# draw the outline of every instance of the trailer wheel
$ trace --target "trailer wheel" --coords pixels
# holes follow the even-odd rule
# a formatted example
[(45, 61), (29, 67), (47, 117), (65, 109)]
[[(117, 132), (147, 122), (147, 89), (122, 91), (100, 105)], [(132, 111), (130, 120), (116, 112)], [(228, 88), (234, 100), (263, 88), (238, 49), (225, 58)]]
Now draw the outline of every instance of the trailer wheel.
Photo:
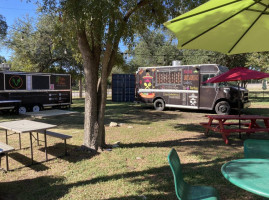
[(25, 114), (27, 110), (25, 106), (19, 106), (18, 109), (18, 113), (21, 114)]
[(165, 104), (163, 100), (162, 99), (158, 99), (154, 101), (154, 106), (155, 110), (162, 111), (164, 110), (165, 106)]
[(32, 111), (35, 112), (39, 112), (40, 110), (40, 106), (39, 105), (35, 105), (32, 107)]
[(226, 101), (221, 101), (217, 103), (215, 107), (215, 111), (217, 114), (224, 115), (229, 115), (231, 110), (230, 104)]

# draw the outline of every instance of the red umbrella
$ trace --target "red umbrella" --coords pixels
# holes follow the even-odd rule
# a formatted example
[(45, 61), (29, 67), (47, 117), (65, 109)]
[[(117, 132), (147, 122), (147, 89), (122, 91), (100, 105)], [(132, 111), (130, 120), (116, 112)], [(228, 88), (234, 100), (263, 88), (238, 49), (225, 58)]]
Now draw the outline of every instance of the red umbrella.
[(240, 81), (254, 79), (261, 79), (269, 77), (269, 73), (265, 73), (253, 70), (248, 69), (243, 67), (236, 67), (238, 68), (234, 68), (225, 73), (221, 74), (206, 81), (203, 83), (212, 83), (223, 82), (236, 81)]
[[(239, 67), (229, 70), (229, 71), (212, 78), (202, 83), (215, 83), (222, 82), (237, 81), (238, 83), (238, 93), (240, 93), (239, 86), (239, 81), (241, 81), (253, 79), (261, 79), (269, 77), (269, 73), (265, 73), (253, 70), (248, 69), (243, 67)], [(240, 101), (238, 101), (239, 117), (241, 113), (240, 106)], [(240, 127), (240, 119), (239, 121), (239, 129)], [(240, 136), (241, 138), (241, 134), (239, 134)], [(239, 94), (238, 95), (239, 97)]]

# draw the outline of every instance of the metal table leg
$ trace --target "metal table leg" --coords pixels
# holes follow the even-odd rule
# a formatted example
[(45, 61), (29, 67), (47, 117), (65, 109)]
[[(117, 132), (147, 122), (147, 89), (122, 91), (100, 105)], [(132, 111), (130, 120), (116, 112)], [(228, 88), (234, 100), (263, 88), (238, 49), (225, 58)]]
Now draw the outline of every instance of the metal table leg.
[(46, 161), (48, 161), (47, 148), (47, 137), (46, 130), (44, 130), (44, 137), (45, 149), (45, 153)]
[(31, 161), (33, 165), (33, 150), (32, 137), (32, 132), (29, 132), (30, 137), (30, 141), (31, 155)]
[(9, 167), (8, 158), (8, 153), (6, 151), (6, 170), (9, 171)]
[(37, 131), (36, 135), (37, 133), (37, 144), (39, 147), (39, 133)]
[(67, 154), (66, 141), (66, 140), (65, 138), (64, 143), (64, 145), (65, 157)]
[(6, 136), (6, 144), (8, 144), (8, 130), (6, 128), (5, 132)]
[(21, 150), (21, 133), (19, 133), (19, 146)]

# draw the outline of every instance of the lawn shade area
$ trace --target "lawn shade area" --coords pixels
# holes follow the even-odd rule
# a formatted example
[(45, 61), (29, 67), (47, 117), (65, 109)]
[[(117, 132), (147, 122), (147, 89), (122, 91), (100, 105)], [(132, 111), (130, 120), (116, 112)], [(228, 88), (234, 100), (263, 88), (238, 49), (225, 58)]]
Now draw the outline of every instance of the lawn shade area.
[[(118, 147), (112, 150), (94, 154), (86, 151), (81, 151), (79, 147), (83, 144), (84, 126), (84, 99), (75, 99), (71, 109), (77, 112), (69, 115), (47, 117), (33, 120), (58, 125), (57, 127), (51, 130), (72, 136), (67, 145), (70, 155), (65, 157), (55, 158), (63, 153), (64, 146), (62, 141), (56, 138), (48, 137), (48, 151), (49, 161), (27, 167), (24, 167), (30, 163), (29, 134), (22, 134), (22, 150), (17, 150), (9, 154), (9, 167), (15, 170), (5, 173), (0, 171), (0, 199), (10, 200), (16, 199), (25, 200), (71, 199), (76, 200), (90, 199), (95, 200), (103, 199), (107, 200), (156, 199), (176, 199), (172, 174), (167, 160), (167, 156), (172, 147), (175, 148), (181, 160), (185, 181), (193, 185), (209, 185), (214, 187), (219, 191), (221, 199), (238, 200), (249, 199), (253, 200), (260, 199), (260, 197), (245, 191), (229, 183), (221, 174), (221, 166), (231, 160), (243, 158), (243, 141), (248, 137), (242, 133), (242, 140), (238, 139), (238, 134), (230, 135), (231, 145), (225, 145), (220, 134), (211, 132), (211, 137), (207, 138), (203, 135), (204, 129), (199, 123), (208, 121), (203, 115), (214, 113), (206, 111), (180, 110), (155, 111), (151, 105), (130, 103), (116, 103), (108, 100), (105, 119), (106, 129), (106, 139), (108, 144), (120, 143)], [(269, 115), (269, 103), (255, 102), (252, 107), (242, 112), (249, 114)], [(34, 142), (34, 160), (38, 162), (45, 160), (44, 145), (39, 146)], [(0, 121), (4, 121), (33, 118), (24, 116), (1, 114)], [(19, 149), (18, 135), (10, 135), (8, 144)], [(263, 138), (268, 139), (268, 133), (251, 134), (250, 138)], [(118, 127), (108, 127), (109, 122), (122, 124)], [(0, 141), (5, 142), (5, 133), (1, 130)], [(5, 166), (5, 159), (2, 157), (2, 166)]]

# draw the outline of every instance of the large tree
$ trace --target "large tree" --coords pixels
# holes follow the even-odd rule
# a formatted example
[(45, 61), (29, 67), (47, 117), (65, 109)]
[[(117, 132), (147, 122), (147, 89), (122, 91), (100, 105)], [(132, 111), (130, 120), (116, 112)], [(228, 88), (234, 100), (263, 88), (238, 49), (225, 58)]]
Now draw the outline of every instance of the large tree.
[(247, 64), (249, 67), (254, 68), (261, 71), (265, 72), (269, 72), (269, 52), (261, 52), (259, 53), (253, 53), (248, 55), (248, 59)]
[(6, 61), (5, 57), (1, 56), (0, 57), (0, 64), (3, 63), (7, 62)]
[(218, 52), (215, 52), (203, 50), (183, 50), (183, 54), (182, 58), (183, 64), (200, 64), (213, 63), (220, 64), (224, 66), (226, 66), (231, 69), (232, 68), (241, 66), (242, 67), (246, 65), (247, 59), (247, 54), (246, 54), (226, 55)]
[(174, 41), (174, 36), (164, 31), (160, 30), (152, 30), (141, 34), (138, 38), (138, 42), (133, 49), (130, 50), (130, 53), (133, 58), (130, 62), (129, 65), (131, 66), (135, 66), (139, 67), (144, 66), (164, 66), (171, 65), (172, 61), (174, 60), (178, 60), (182, 57), (182, 53), (179, 49), (178, 50)]
[[(201, 1), (158, 0), (140, 0), (136, 1), (132, 0), (63, 0), (59, 1), (49, 0), (43, 0), (45, 11), (54, 14), (58, 14), (62, 20), (64, 25), (65, 33), (70, 35), (70, 37), (77, 41), (78, 47), (82, 56), (85, 78), (86, 87), (85, 104), (84, 139), (84, 146), (88, 148), (96, 150), (105, 146), (104, 116), (106, 101), (107, 79), (114, 65), (116, 56), (121, 39), (126, 44), (131, 44), (135, 35), (146, 31), (149, 26), (156, 27), (163, 23), (170, 18), (178, 15), (180, 11), (184, 9), (189, 5), (194, 6)], [(97, 77), (100, 72), (100, 78)]]
[(0, 40), (2, 40), (6, 35), (8, 26), (7, 25), (4, 17), (0, 14)]
[(14, 52), (11, 58), (13, 70), (27, 71), (48, 72), (56, 72), (71, 71), (82, 69), (82, 67), (79, 68), (80, 64), (74, 59), (72, 51), (68, 48), (67, 42), (61, 36), (59, 33), (58, 18), (50, 16), (44, 15), (39, 18), (37, 22), (30, 18), (26, 18), (18, 19), (13, 26), (14, 27), (10, 32), (9, 40), (6, 41), (7, 46)]
[[(7, 25), (5, 21), (5, 19), (0, 13), (0, 46), (1, 44), (3, 39), (6, 37), (7, 31), (8, 26)], [(7, 61), (6, 60), (4, 57), (0, 56), (0, 64)]]

